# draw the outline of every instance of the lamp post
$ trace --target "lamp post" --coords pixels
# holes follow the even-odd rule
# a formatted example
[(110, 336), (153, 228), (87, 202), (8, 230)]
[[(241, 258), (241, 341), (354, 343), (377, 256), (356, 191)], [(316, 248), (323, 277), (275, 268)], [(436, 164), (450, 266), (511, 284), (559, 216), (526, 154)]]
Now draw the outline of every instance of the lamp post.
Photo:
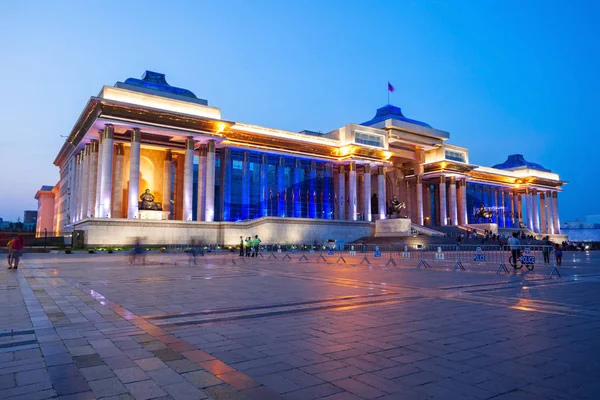
[(44, 228), (44, 249), (46, 249), (47, 237), (47, 228)]

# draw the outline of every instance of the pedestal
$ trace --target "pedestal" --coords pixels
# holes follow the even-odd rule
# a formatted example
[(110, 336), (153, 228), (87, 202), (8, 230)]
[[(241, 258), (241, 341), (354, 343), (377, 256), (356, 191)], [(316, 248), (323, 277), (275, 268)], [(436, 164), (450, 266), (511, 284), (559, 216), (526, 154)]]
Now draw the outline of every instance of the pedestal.
[(168, 220), (170, 212), (168, 211), (145, 210), (144, 210), (140, 210), (139, 212), (138, 210), (138, 219), (143, 220)]
[(375, 237), (389, 237), (410, 236), (411, 232), (411, 220), (408, 218), (399, 218), (395, 219), (384, 219), (376, 221), (376, 228)]

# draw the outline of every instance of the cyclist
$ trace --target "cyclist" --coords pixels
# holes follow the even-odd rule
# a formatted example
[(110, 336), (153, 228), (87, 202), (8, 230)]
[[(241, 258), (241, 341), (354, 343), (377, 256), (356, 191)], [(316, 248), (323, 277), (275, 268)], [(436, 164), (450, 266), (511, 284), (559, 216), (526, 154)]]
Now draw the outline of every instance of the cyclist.
[(513, 263), (512, 265), (516, 272), (517, 267), (516, 266), (516, 265), (519, 259), (520, 245), (520, 241), (518, 238), (518, 232), (513, 232), (512, 237), (508, 239), (508, 244), (510, 247), (512, 255)]

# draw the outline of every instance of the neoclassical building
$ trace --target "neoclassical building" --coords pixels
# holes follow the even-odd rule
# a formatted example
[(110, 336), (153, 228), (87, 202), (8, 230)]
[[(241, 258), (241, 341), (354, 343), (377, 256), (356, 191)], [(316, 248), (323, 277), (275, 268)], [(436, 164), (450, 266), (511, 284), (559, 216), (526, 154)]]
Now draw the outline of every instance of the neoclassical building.
[(351, 123), (327, 133), (307, 131), (293, 132), (222, 119), (220, 110), (187, 90), (170, 86), (162, 74), (147, 71), (141, 79), (131, 78), (104, 88), (88, 101), (54, 162), (60, 171), (60, 179), (54, 187), (43, 187), (36, 195), (45, 226), (38, 227), (40, 233), (46, 228), (58, 235), (78, 232), (86, 245), (122, 244), (139, 235), (152, 243), (184, 243), (193, 238), (207, 243), (236, 244), (240, 235), (261, 234), (265, 241), (284, 243), (332, 238), (346, 241), (372, 235), (376, 226), (371, 222), (390, 218), (390, 205), (399, 201), (406, 205), (399, 215), (411, 219), (413, 228), (427, 234), (427, 227), (451, 226), (464, 227), (491, 224), (500, 229), (524, 229), (537, 234), (559, 235), (558, 196), (564, 183), (558, 175), (517, 155), (512, 155), (503, 163), (488, 167), (469, 164), (468, 148), (448, 144), (449, 133), (404, 116), (400, 108), (390, 105), (378, 109), (373, 119), (359, 124)]

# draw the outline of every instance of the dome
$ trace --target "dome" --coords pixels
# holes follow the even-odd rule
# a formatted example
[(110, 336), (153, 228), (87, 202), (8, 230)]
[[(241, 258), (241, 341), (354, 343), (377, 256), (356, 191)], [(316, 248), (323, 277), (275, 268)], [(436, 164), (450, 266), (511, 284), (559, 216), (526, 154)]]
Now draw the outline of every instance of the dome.
[(508, 156), (507, 160), (503, 163), (494, 165), (492, 168), (507, 170), (525, 169), (526, 168), (546, 172), (550, 172), (552, 171), (542, 166), (542, 165), (525, 160), (524, 156), (520, 154), (514, 154)]
[(131, 85), (168, 93), (188, 97), (193, 99), (197, 99), (196, 95), (192, 92), (186, 89), (174, 87), (168, 84), (165, 78), (165, 74), (150, 71), (146, 70), (141, 79), (129, 78), (123, 83)]
[(394, 119), (421, 126), (429, 128), (433, 128), (429, 124), (419, 121), (408, 118), (403, 115), (401, 108), (389, 104), (385, 106), (378, 109), (374, 118), (369, 121), (363, 123), (360, 125), (367, 126), (371, 126), (383, 121), (390, 119)]

